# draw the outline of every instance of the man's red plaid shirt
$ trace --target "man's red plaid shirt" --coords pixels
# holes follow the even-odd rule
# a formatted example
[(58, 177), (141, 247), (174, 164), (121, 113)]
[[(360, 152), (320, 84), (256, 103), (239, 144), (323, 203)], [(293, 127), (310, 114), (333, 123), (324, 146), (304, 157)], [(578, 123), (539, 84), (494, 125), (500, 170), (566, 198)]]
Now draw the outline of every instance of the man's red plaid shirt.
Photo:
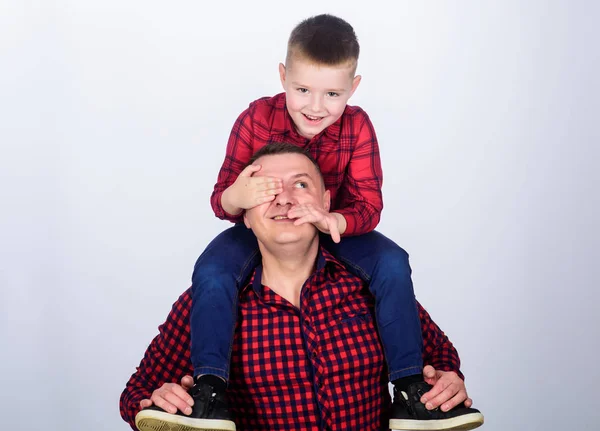
[[(239, 316), (233, 345), (230, 381), (227, 393), (238, 430), (358, 430), (363, 431), (380, 430), (390, 406), (387, 369), (375, 322), (373, 299), (365, 283), (350, 273), (325, 250), (321, 249), (318, 256), (316, 268), (302, 288), (298, 309), (266, 286), (261, 285), (262, 266), (256, 269), (250, 282), (241, 291), (239, 301)], [(184, 375), (193, 375), (190, 353), (189, 315), (192, 305), (191, 292), (189, 288), (175, 303), (165, 323), (159, 327), (159, 333), (151, 343), (136, 372), (132, 375), (121, 396), (120, 409), (122, 417), (135, 429), (134, 419), (140, 408), (138, 404), (167, 382), (180, 382)], [(456, 371), (461, 377), (459, 356), (452, 344), (423, 308), (418, 304), (422, 328), (424, 362), (439, 370)]]

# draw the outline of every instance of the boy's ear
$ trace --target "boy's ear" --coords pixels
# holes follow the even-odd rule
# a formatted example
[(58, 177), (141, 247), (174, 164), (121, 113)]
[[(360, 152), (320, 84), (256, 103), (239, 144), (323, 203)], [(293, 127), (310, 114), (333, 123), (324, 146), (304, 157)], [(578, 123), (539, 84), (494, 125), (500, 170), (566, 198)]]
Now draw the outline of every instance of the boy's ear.
[(356, 75), (353, 80), (352, 87), (350, 94), (350, 98), (353, 95), (360, 83), (362, 78), (361, 75)]
[(279, 66), (279, 70), (280, 80), (283, 87), (285, 87), (286, 71), (285, 65), (282, 63), (280, 63)]
[(247, 215), (246, 211), (244, 211), (243, 218), (244, 223), (247, 228), (250, 229), (251, 229), (251, 227), (249, 221), (247, 219)]

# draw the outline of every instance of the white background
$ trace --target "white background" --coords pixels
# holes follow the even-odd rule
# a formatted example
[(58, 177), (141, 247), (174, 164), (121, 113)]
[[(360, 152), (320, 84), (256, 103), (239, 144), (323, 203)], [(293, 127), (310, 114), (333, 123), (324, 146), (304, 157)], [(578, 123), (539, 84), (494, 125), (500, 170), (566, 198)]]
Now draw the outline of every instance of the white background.
[(384, 171), (384, 211), (379, 229), (410, 252), (417, 296), (455, 344), (461, 354), (468, 390), (486, 417), (485, 430), (598, 430), (599, 281), (599, 84), (600, 6), (594, 1), (408, 2), (385, 5), (377, 1), (225, 2), (177, 1), (0, 1), (0, 330), (1, 424), (6, 430), (128, 430), (117, 410), (122, 389), (178, 295), (189, 286), (194, 261), (209, 241), (229, 224), (215, 218), (208, 203), (234, 119), (255, 98), (280, 92), (276, 65), (284, 59), (287, 36), (295, 24), (312, 14), (331, 12), (353, 24), (363, 47), (358, 69), (364, 80), (350, 103), (362, 106), (370, 115), (379, 135)]

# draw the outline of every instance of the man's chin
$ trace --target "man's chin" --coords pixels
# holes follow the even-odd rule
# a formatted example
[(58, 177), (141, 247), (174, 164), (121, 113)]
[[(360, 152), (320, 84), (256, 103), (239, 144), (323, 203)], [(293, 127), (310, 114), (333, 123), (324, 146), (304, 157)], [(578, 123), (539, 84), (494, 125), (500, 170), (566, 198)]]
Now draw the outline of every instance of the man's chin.
[(311, 225), (303, 225), (301, 226), (295, 226), (291, 229), (286, 229), (277, 233), (273, 238), (274, 242), (281, 245), (288, 244), (292, 244), (301, 243), (305, 242), (308, 243), (314, 239), (316, 232), (316, 228)]
[(292, 244), (299, 243), (303, 241), (308, 241), (306, 235), (299, 235), (298, 233), (287, 232), (281, 233), (275, 236), (273, 239), (275, 243), (281, 245), (288, 244)]

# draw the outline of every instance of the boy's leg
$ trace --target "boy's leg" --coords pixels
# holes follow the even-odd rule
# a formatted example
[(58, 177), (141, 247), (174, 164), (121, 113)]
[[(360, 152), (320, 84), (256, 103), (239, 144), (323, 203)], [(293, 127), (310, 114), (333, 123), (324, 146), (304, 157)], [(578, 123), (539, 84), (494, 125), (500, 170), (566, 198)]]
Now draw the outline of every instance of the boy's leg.
[(206, 374), (218, 376), (227, 381), (229, 377), (230, 358), (236, 321), (239, 290), (254, 268), (260, 263), (257, 240), (252, 231), (239, 223), (218, 235), (208, 246), (198, 259), (195, 265), (192, 278), (192, 309), (190, 318), (191, 338), (191, 358), (194, 369), (194, 377)]
[(180, 413), (170, 414), (155, 406), (144, 409), (136, 416), (136, 425), (140, 431), (168, 430), (173, 431), (213, 431), (217, 430), (232, 431), (236, 429), (228, 407), (225, 391), (229, 373), (230, 358), (236, 321), (239, 289), (259, 262), (258, 246), (254, 234), (241, 223), (221, 233), (208, 246), (196, 262), (192, 278), (192, 308), (190, 317), (191, 339), (191, 357), (194, 368), (195, 385), (188, 391), (194, 401), (191, 414), (186, 416)]
[(321, 235), (323, 245), (333, 253), (353, 273), (368, 282), (376, 304), (376, 318), (390, 374), (390, 379), (394, 384), (394, 399), (388, 427), (394, 430), (470, 430), (483, 424), (483, 417), (478, 410), (460, 405), (447, 412), (437, 409), (428, 411), (420, 401), (420, 397), (432, 388), (424, 381), (422, 373), (423, 366), (421, 325), (416, 304), (411, 277), (411, 270), (408, 260), (408, 254), (396, 244), (378, 232), (374, 231), (368, 234), (354, 237), (345, 237), (339, 244), (335, 244), (327, 235)]
[(404, 377), (421, 374), (423, 367), (422, 350), (423, 346), (421, 329), (411, 276), (411, 270), (406, 252), (392, 241), (374, 230), (368, 234), (352, 237), (344, 237), (340, 243), (336, 244), (327, 235), (322, 235), (323, 245), (337, 257), (353, 273), (369, 283), (369, 287), (375, 298), (376, 319), (388, 366), (391, 381)]

